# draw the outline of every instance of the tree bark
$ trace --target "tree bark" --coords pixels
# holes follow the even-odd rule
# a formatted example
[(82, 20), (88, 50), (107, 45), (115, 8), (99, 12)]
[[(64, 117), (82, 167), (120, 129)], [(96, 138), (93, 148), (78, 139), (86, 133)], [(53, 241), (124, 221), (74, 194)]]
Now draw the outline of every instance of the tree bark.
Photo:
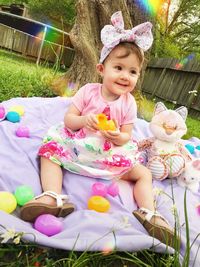
[[(77, 0), (76, 7), (77, 14), (75, 23), (70, 33), (71, 42), (75, 50), (75, 56), (72, 64), (70, 68), (66, 74), (58, 81), (57, 86), (59, 84), (61, 91), (65, 90), (67, 81), (75, 83), (75, 89), (77, 89), (89, 82), (99, 82), (100, 78), (97, 73), (96, 69), (96, 65), (99, 61), (100, 51), (102, 47), (102, 44), (100, 40), (100, 32), (104, 25), (111, 24), (110, 19), (112, 14), (117, 11), (121, 10), (123, 15), (125, 25), (125, 29), (129, 29), (133, 27), (132, 24), (137, 25), (138, 24), (133, 15), (134, 9), (131, 9), (131, 5), (130, 0), (119, 0), (115, 1), (111, 0)], [(132, 13), (132, 21), (131, 19), (130, 10)]]

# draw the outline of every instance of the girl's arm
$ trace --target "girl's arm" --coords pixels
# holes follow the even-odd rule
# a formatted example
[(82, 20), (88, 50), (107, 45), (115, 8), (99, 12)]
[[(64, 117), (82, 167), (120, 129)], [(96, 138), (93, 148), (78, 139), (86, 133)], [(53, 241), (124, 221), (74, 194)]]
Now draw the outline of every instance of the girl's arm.
[(69, 108), (64, 117), (64, 122), (65, 126), (73, 131), (75, 131), (85, 127), (92, 131), (96, 131), (97, 129), (97, 125), (98, 121), (95, 114), (91, 114), (83, 116), (82, 116), (80, 111), (78, 110), (74, 104), (72, 104)]
[(131, 138), (132, 134), (133, 124), (128, 124), (126, 125), (122, 125), (120, 129), (121, 130), (115, 131), (102, 131), (102, 135), (108, 140), (112, 142), (113, 144), (121, 146), (128, 142)]

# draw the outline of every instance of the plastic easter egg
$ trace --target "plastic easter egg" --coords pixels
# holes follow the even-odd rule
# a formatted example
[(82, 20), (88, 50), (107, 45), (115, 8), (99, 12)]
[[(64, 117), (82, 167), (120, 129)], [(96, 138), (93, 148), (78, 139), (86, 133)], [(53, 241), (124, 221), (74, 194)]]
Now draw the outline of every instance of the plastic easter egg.
[(44, 214), (37, 217), (34, 224), (34, 228), (38, 231), (44, 234), (44, 235), (51, 236), (55, 235), (61, 232), (63, 228), (63, 223), (56, 217), (50, 214)]
[(26, 126), (19, 126), (16, 131), (16, 136), (21, 137), (28, 137), (26, 138), (30, 137), (30, 132), (28, 127)]
[(108, 194), (114, 197), (118, 195), (119, 193), (119, 188), (117, 184), (117, 183), (114, 182), (110, 184), (107, 189)]
[(108, 200), (101, 196), (93, 196), (89, 198), (88, 203), (88, 209), (97, 211), (98, 212), (107, 212), (110, 208), (110, 204)]
[(18, 106), (14, 106), (9, 109), (9, 111), (13, 111), (16, 112), (21, 116), (23, 116), (25, 112), (24, 107), (20, 105), (16, 105)]
[(103, 197), (107, 195), (107, 187), (104, 183), (98, 182), (97, 182), (93, 184), (92, 187), (92, 195), (101, 196)]
[(197, 210), (198, 215), (200, 216), (200, 204), (198, 204), (196, 208)]
[(6, 116), (6, 112), (4, 107), (1, 105), (0, 106), (0, 121), (4, 120)]
[(186, 144), (185, 146), (190, 153), (193, 154), (195, 149), (195, 147), (194, 146), (190, 144)]
[(28, 186), (24, 185), (17, 187), (17, 189), (16, 189), (14, 194), (17, 201), (18, 205), (22, 206), (34, 198), (34, 194), (32, 188)]
[(17, 112), (13, 111), (9, 111), (6, 116), (6, 119), (11, 122), (16, 123), (14, 122), (19, 122), (20, 120), (20, 116)]
[(196, 146), (196, 149), (199, 150), (200, 150), (200, 145)]
[(1, 191), (0, 194), (0, 210), (5, 211), (3, 212), (11, 213), (15, 210), (17, 206), (17, 202), (16, 199), (12, 193), (4, 191)]

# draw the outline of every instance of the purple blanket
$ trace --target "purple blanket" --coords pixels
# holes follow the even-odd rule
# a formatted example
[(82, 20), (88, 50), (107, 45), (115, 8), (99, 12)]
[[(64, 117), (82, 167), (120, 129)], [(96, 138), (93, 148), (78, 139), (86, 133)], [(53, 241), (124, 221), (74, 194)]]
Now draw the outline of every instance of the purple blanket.
[[(106, 249), (115, 249), (119, 251), (138, 251), (146, 249), (151, 249), (157, 252), (166, 252), (166, 246), (148, 235), (146, 231), (143, 227), (131, 213), (137, 208), (132, 195), (132, 185), (124, 181), (119, 181), (120, 195), (116, 197), (109, 196), (107, 197), (111, 204), (111, 209), (106, 213), (100, 213), (87, 209), (87, 201), (91, 193), (91, 186), (97, 180), (77, 175), (64, 171), (63, 193), (68, 194), (72, 202), (76, 204), (77, 210), (65, 218), (61, 218), (64, 224), (64, 230), (58, 234), (51, 237), (47, 237), (34, 229), (31, 223), (24, 222), (19, 217), (19, 207), (14, 213), (10, 214), (0, 211), (0, 215), (1, 219), (0, 224), (8, 228), (13, 228), (18, 232), (25, 232), (23, 238), (28, 241), (51, 247), (68, 250), (85, 251), (83, 250), (96, 251), (102, 251)], [(70, 101), (68, 98), (55, 97), (57, 98), (17, 98), (1, 103), (7, 108), (17, 105), (21, 105), (25, 108), (25, 113), (20, 123), (13, 123), (6, 120), (0, 122), (0, 191), (5, 191), (14, 192), (17, 187), (23, 184), (28, 185), (32, 187), (36, 195), (41, 194), (41, 188), (39, 176), (39, 160), (37, 156), (37, 152), (43, 137), (49, 127), (58, 122), (62, 121), (64, 113)], [(170, 197), (172, 194), (172, 186), (170, 180), (168, 179), (162, 182), (154, 181), (154, 187), (163, 189), (166, 194), (161, 194), (157, 196), (157, 203), (158, 211), (165, 216), (172, 225), (174, 224), (174, 216), (172, 211), (173, 203)], [(181, 245), (180, 262), (185, 255), (186, 241), (184, 206), (184, 188), (178, 186), (175, 178), (173, 181), (173, 191), (175, 203), (178, 213), (179, 221), (181, 228)], [(196, 207), (199, 202), (200, 194), (195, 194), (187, 190), (187, 207), (190, 232), (190, 243), (192, 244), (195, 238), (200, 232), (200, 217), (197, 212)], [(134, 133), (135, 137), (139, 140), (147, 137), (151, 135), (148, 127), (148, 123), (143, 120), (138, 119)], [(190, 261), (191, 266), (200, 266), (200, 254), (198, 251), (200, 244), (200, 239), (197, 238), (191, 248)], [(15, 131), (20, 124), (28, 126), (30, 130), (30, 138), (20, 138), (15, 135)], [(194, 138), (189, 141), (196, 145), (200, 145), (200, 139)], [(168, 253), (173, 253), (173, 249), (168, 249)], [(109, 184), (109, 181), (102, 180), (103, 183)], [(4, 232), (3, 227), (0, 230)]]

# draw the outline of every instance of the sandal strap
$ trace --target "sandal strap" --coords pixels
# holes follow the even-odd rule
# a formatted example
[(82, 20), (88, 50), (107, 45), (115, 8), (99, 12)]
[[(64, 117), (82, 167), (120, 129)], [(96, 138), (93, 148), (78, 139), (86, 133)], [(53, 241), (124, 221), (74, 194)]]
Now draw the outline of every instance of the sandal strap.
[(147, 221), (150, 221), (154, 215), (155, 216), (160, 217), (162, 219), (168, 224), (169, 224), (169, 223), (166, 218), (163, 217), (159, 212), (155, 211), (154, 212), (148, 209), (144, 208), (140, 208), (139, 211), (141, 211), (145, 213), (146, 213), (145, 218)]
[(35, 199), (37, 199), (43, 196), (49, 196), (55, 199), (56, 199), (57, 207), (62, 207), (64, 203), (68, 202), (69, 201), (69, 197), (68, 195), (58, 194), (52, 191), (46, 191), (41, 194), (35, 197)]

